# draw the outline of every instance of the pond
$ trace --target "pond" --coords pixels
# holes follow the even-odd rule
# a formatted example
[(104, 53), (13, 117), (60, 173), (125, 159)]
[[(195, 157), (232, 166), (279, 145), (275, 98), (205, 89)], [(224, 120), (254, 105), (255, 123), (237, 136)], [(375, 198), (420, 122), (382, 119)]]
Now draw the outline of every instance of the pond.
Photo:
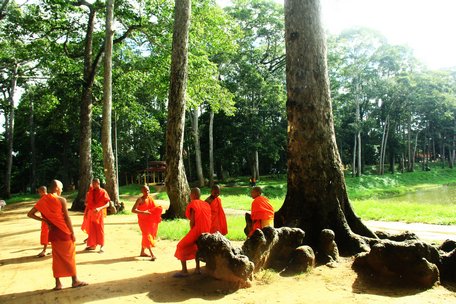
[(434, 203), (443, 204), (456, 205), (456, 187), (455, 183), (450, 185), (445, 185), (436, 188), (424, 190), (419, 190), (405, 194), (386, 198), (379, 199), (378, 201), (384, 201), (402, 203)]

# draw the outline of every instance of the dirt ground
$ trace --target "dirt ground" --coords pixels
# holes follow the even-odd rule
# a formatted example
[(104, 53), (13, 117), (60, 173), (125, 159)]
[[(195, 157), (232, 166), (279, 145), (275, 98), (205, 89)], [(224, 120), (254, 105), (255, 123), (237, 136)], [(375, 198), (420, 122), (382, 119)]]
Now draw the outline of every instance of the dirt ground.
[[(141, 238), (135, 215), (121, 216), (109, 216), (105, 223), (106, 244), (104, 253), (84, 252), (85, 244), (81, 241), (86, 237), (80, 229), (83, 216), (79, 213), (70, 213), (75, 229), (77, 241), (77, 254), (76, 258), (78, 275), (81, 280), (87, 281), (90, 285), (82, 288), (69, 288), (71, 282), (70, 278), (61, 279), (65, 289), (58, 291), (50, 291), (54, 284), (51, 267), (51, 255), (41, 258), (35, 257), (41, 249), (39, 242), (40, 224), (36, 221), (27, 218), (26, 213), (31, 207), (33, 203), (19, 203), (6, 208), (0, 215), (0, 303), (179, 303), (200, 303), (204, 302), (225, 303), (423, 303), (456, 303), (456, 284), (439, 285), (427, 290), (412, 288), (403, 288), (386, 284), (379, 285), (378, 280), (359, 277), (351, 268), (352, 259), (348, 258), (344, 259), (337, 268), (319, 267), (308, 273), (293, 277), (283, 277), (278, 274), (266, 271), (257, 275), (251, 287), (237, 290), (225, 282), (215, 280), (205, 275), (192, 275), (186, 278), (174, 278), (173, 274), (180, 269), (180, 262), (173, 256), (176, 242), (161, 240), (154, 251), (158, 259), (154, 262), (138, 257)], [(456, 231), (454, 227), (443, 227), (445, 236), (456, 240)], [(189, 264), (190, 271), (195, 267), (192, 260)]]

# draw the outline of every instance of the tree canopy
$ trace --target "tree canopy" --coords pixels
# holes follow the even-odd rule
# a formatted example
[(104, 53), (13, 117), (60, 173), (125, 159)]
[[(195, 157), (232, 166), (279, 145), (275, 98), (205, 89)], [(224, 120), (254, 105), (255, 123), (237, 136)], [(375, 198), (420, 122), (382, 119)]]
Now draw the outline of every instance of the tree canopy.
[[(3, 194), (28, 191), (55, 178), (62, 180), (64, 184), (78, 188), (81, 184), (80, 160), (88, 157), (81, 155), (81, 103), (89, 75), (92, 81), (89, 94), (91, 98), (90, 139), (91, 175), (103, 178), (102, 128), (103, 66), (95, 63), (103, 58), (105, 34), (104, 23), (106, 10), (104, 1), (95, 1), (88, 7), (85, 1), (36, 1), (18, 2), (11, 0), (2, 3), (0, 14), (0, 112), (2, 125), (0, 137), (0, 173), (3, 179), (0, 190)], [(200, 149), (200, 165), (204, 178), (210, 177), (210, 159), (212, 155), (215, 178), (221, 180), (233, 176), (258, 176), (286, 172), (287, 142), (285, 71), (285, 53), (283, 7), (271, 0), (237, 0), (222, 10), (214, 0), (193, 1), (189, 38), (188, 84), (186, 97), (187, 121), (185, 128), (183, 159), (187, 178), (191, 181), (198, 179), (195, 152)], [(391, 44), (376, 31), (355, 27), (335, 36), (328, 36), (328, 69), (337, 143), (343, 166), (351, 173), (358, 174), (416, 170), (415, 162), (420, 162), (424, 170), (429, 161), (439, 161), (441, 165), (453, 167), (456, 154), (456, 69), (430, 71), (414, 57), (412, 50), (404, 46)], [(113, 127), (116, 131), (119, 183), (143, 182), (145, 170), (151, 161), (164, 160), (170, 74), (174, 0), (130, 1), (116, 0), (114, 10), (115, 14), (112, 62), (112, 86)], [(89, 19), (94, 17), (90, 56), (85, 59)], [(195, 144), (190, 117), (198, 118), (199, 149)], [(208, 135), (212, 127), (213, 154), (209, 153), (211, 140)]]

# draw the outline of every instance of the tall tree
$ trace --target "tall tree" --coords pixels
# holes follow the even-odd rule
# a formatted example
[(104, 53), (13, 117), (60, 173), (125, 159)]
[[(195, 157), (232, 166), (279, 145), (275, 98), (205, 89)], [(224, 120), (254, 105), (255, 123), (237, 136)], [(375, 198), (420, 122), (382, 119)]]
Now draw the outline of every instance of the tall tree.
[(368, 249), (366, 243), (358, 234), (375, 237), (355, 214), (348, 199), (341, 163), (336, 144), (327, 70), (326, 43), (320, 17), (320, 0), (285, 0), (285, 21), (288, 131), (288, 190), (283, 206), (276, 214), (277, 225), (296, 226), (305, 230), (305, 242), (312, 246), (316, 246), (322, 229), (331, 229), (335, 232), (337, 245), (345, 252), (352, 253)]
[(120, 204), (118, 187), (114, 156), (112, 145), (112, 63), (113, 39), (114, 0), (108, 0), (106, 3), (106, 27), (105, 46), (104, 69), (103, 110), (102, 139), (104, 171), (106, 181), (106, 189), (115, 206), (119, 206)]
[(170, 83), (168, 103), (168, 120), (166, 136), (166, 157), (167, 169), (165, 181), (167, 193), (170, 200), (170, 207), (164, 216), (173, 218), (185, 216), (185, 207), (189, 199), (189, 188), (184, 168), (183, 157), (184, 128), (185, 126), (186, 91), (188, 72), (188, 36), (190, 23), (191, 9), (191, 0), (175, 0), (173, 36)]

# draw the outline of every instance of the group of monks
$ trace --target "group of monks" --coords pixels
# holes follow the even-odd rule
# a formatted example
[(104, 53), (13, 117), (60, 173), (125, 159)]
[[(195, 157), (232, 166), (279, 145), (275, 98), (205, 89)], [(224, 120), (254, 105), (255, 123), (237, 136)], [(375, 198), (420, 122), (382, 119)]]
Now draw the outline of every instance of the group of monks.
[[(28, 213), (29, 217), (42, 222), (42, 226), (40, 242), (44, 246), (38, 257), (45, 256), (47, 246), (50, 241), (52, 248), (52, 266), (55, 283), (54, 290), (62, 290), (61, 277), (72, 277), (72, 288), (85, 286), (89, 284), (79, 280), (76, 273), (75, 254), (75, 238), (72, 224), (67, 210), (65, 198), (61, 197), (63, 186), (59, 180), (52, 180), (48, 194), (45, 187), (40, 187), (38, 191), (41, 197)], [(178, 277), (188, 277), (187, 261), (195, 259), (196, 265), (195, 273), (200, 273), (200, 266), (199, 261), (196, 257), (197, 247), (196, 242), (201, 234), (220, 232), (223, 236), (228, 233), (226, 218), (222, 205), (220, 195), (220, 187), (216, 185), (212, 187), (210, 196), (203, 202), (200, 198), (201, 194), (199, 188), (191, 188), (190, 201), (186, 209), (186, 216), (190, 222), (190, 230), (178, 243), (174, 256), (181, 261), (182, 270), (173, 276)], [(104, 219), (110, 200), (108, 193), (101, 187), (99, 179), (93, 179), (91, 186), (86, 196), (86, 206), (81, 229), (88, 234), (86, 250), (95, 250), (98, 245), (102, 254), (104, 243)], [(140, 256), (148, 257), (154, 262), (156, 258), (152, 251), (157, 239), (157, 234), (163, 208), (155, 203), (152, 197), (148, 185), (141, 186), (142, 196), (138, 198), (132, 208), (132, 212), (138, 215), (138, 222), (142, 235)], [(260, 187), (252, 187), (251, 194), (253, 200), (251, 208), (252, 227), (247, 236), (251, 236), (256, 229), (260, 229), (266, 226), (273, 226), (274, 210), (267, 198), (261, 195), (262, 191)]]

